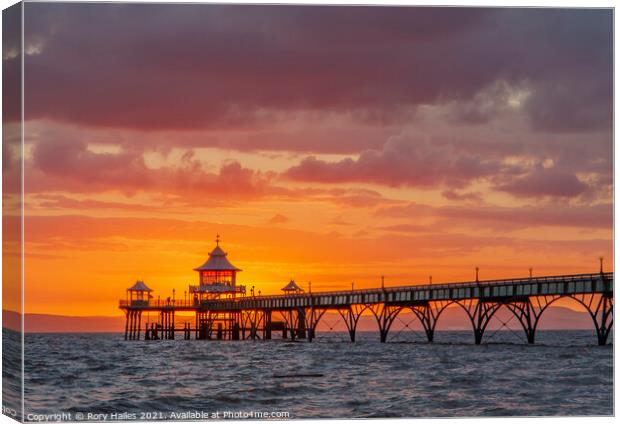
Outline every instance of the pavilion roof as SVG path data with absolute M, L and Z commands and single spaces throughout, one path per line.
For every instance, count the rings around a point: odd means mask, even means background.
M 194 269 L 196 271 L 217 271 L 221 270 L 242 271 L 231 263 L 227 258 L 227 253 L 223 251 L 219 244 L 219 240 L 218 243 L 211 253 L 209 253 L 209 258 L 204 264 L 199 267 Z
M 281 289 L 283 291 L 302 291 L 304 290 L 300 288 L 294 280 L 291 280 L 286 286 Z
M 153 290 L 148 287 L 143 281 L 139 280 L 132 286 L 126 290 L 130 291 L 147 292 L 152 292 Z

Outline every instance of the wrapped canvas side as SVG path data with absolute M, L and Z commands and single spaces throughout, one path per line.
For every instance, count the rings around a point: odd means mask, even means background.
M 2 228 L 2 295 L 3 299 L 2 342 L 2 410 L 3 414 L 19 421 L 23 420 L 23 294 L 22 286 L 23 263 L 23 190 L 22 97 L 23 61 L 22 2 L 3 10 L 2 16 L 3 24 L 3 32 L 2 113 L 3 124 L 2 135 L 2 209 L 3 213 Z

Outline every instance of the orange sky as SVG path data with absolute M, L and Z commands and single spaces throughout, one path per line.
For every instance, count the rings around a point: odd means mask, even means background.
M 344 197 L 303 194 L 303 190 L 297 197 L 285 200 L 269 199 L 235 200 L 216 208 L 204 208 L 197 205 L 163 208 L 157 200 L 141 201 L 121 195 L 90 196 L 83 202 L 67 192 L 51 196 L 58 204 L 51 208 L 36 196 L 26 201 L 26 291 L 26 312 L 78 315 L 117 315 L 116 302 L 136 279 L 142 279 L 162 297 L 168 297 L 174 287 L 179 298 L 188 284 L 195 284 L 198 276 L 191 270 L 203 262 L 214 245 L 215 234 L 220 233 L 232 263 L 243 269 L 239 281 L 249 287 L 254 285 L 265 294 L 276 293 L 292 277 L 304 287 L 312 280 L 313 291 L 349 288 L 352 281 L 357 288 L 379 286 L 380 275 L 385 275 L 387 285 L 424 283 L 431 274 L 436 282 L 472 279 L 475 265 L 481 267 L 481 278 L 526 276 L 531 265 L 537 275 L 596 272 L 598 255 L 611 256 L 610 229 L 597 229 L 586 232 L 569 227 L 539 226 L 534 233 L 525 228 L 503 229 L 501 222 L 485 228 L 474 221 L 438 218 L 431 209 L 412 220 L 407 214 L 391 216 L 383 211 L 410 206 L 408 201 L 380 202 L 351 206 Z M 448 202 L 437 202 L 434 207 L 444 208 Z M 103 203 L 89 206 L 95 200 Z
M 569 19 L 552 11 L 500 11 L 382 10 L 380 20 L 363 7 L 343 16 L 335 7 L 300 21 L 291 8 L 236 8 L 197 5 L 176 10 L 175 29 L 168 28 L 166 6 L 153 6 L 148 16 L 129 4 L 120 15 L 104 4 L 64 5 L 28 4 L 27 10 L 41 12 L 26 24 L 26 77 L 28 84 L 25 112 L 25 312 L 71 315 L 119 315 L 118 301 L 135 279 L 142 279 L 164 298 L 175 288 L 178 297 L 198 279 L 192 269 L 204 262 L 218 232 L 232 263 L 243 269 L 238 282 L 274 294 L 293 277 L 303 288 L 312 280 L 312 291 L 379 286 L 383 274 L 387 285 L 425 283 L 431 274 L 434 282 L 470 280 L 479 265 L 482 279 L 527 276 L 531 266 L 535 275 L 597 272 L 599 255 L 607 258 L 606 269 L 612 269 L 612 132 L 607 84 L 611 82 L 610 13 L 594 11 L 590 19 Z M 5 142 L 3 172 L 8 185 L 15 180 L 19 145 Z M 561 34 L 592 33 L 583 43 L 597 43 L 595 48 L 576 48 Z M 6 69 L 17 66 L 19 56 L 4 55 Z M 548 31 L 547 19 L 558 19 L 560 31 Z M 17 124 L 5 115 L 5 131 L 18 130 Z M 17 309 L 17 303 L 7 298 L 4 308 Z M 5 246 L 16 235 L 6 231 Z M 433 21 L 434 27 L 411 24 Z

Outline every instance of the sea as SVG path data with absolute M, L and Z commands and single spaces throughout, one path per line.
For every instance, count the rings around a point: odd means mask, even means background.
M 528 345 L 512 331 L 497 331 L 480 345 L 474 345 L 471 331 L 437 332 L 434 343 L 428 344 L 421 333 L 407 331 L 381 344 L 377 333 L 358 333 L 356 343 L 349 343 L 347 333 L 329 332 L 318 334 L 314 342 L 278 340 L 262 341 L 169 340 L 147 341 L 125 341 L 122 334 L 27 334 L 25 338 L 25 420 L 30 421 L 77 421 L 261 419 L 519 416 L 609 416 L 613 414 L 613 345 L 597 346 L 595 333 L 588 331 L 538 331 L 536 344 Z M 20 349 L 14 350 L 20 335 L 3 329 L 4 349 L 14 348 L 3 361 L 3 406 L 15 407 L 20 415 L 18 375 L 11 370 L 11 357 L 18 363 Z

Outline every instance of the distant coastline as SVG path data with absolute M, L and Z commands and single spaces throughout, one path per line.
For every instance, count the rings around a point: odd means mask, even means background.
M 25 316 L 25 332 L 30 333 L 114 333 L 124 331 L 125 316 L 89 316 L 85 317 L 28 313 Z M 542 330 L 592 330 L 592 320 L 586 312 L 575 311 L 568 308 L 551 306 L 545 314 L 538 327 Z M 459 308 L 449 308 L 444 313 L 439 322 L 437 331 L 448 330 L 470 330 L 469 323 Z M 3 321 L 2 326 L 15 331 L 21 331 L 20 313 L 3 309 L 2 314 Z M 360 331 L 376 331 L 375 319 L 371 316 L 362 316 L 358 327 Z M 499 329 L 502 325 L 501 320 L 505 322 L 511 318 L 511 312 L 500 310 L 497 315 L 498 320 L 493 320 L 489 325 L 489 329 Z M 330 326 L 339 331 L 346 329 L 340 319 L 334 316 L 329 319 Z M 507 327 L 513 329 L 521 329 L 519 322 L 514 319 L 507 323 Z M 177 321 L 180 325 L 184 320 L 191 321 L 194 317 L 179 317 Z M 411 327 L 417 330 L 417 322 L 413 321 Z M 398 330 L 399 323 L 395 322 L 394 327 Z M 321 332 L 321 324 L 317 330 Z M 151 320 L 157 319 L 152 315 Z

